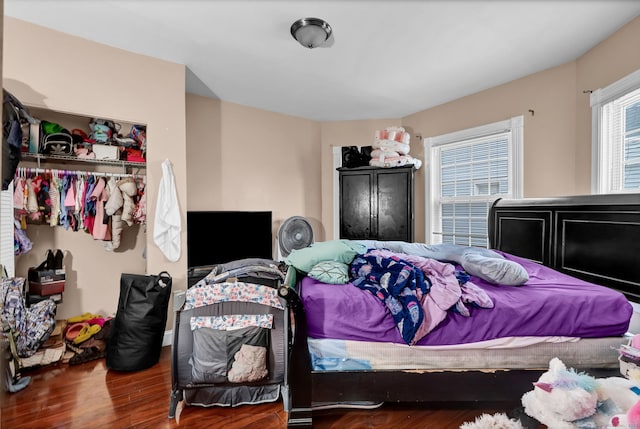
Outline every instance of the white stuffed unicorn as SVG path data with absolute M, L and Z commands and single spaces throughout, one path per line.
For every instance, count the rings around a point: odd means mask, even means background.
M 550 428 L 557 429 L 589 429 L 606 428 L 612 416 L 618 414 L 625 413 L 638 401 L 637 386 L 630 380 L 620 377 L 613 377 L 597 379 L 586 374 L 577 372 L 573 369 L 567 369 L 564 363 L 558 358 L 553 358 L 550 362 L 548 371 L 544 373 L 534 385 L 534 389 L 524 394 L 522 398 L 522 403 L 526 414 L 536 419 Z

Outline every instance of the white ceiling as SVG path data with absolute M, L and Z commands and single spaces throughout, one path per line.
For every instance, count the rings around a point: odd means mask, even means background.
M 576 59 L 640 14 L 640 0 L 471 0 L 427 1 L 337 0 L 314 1 L 298 0 L 265 1 L 253 0 L 4 0 L 5 15 L 17 18 L 116 47 L 186 65 L 187 69 L 186 88 L 189 92 L 276 112 L 320 121 L 388 118 L 398 118 Z M 325 19 L 334 30 L 328 46 L 310 50 L 299 45 L 290 35 L 290 24 L 305 16 Z

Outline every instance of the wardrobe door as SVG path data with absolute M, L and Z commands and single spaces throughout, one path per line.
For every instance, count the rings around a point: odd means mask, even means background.
M 349 170 L 341 170 L 339 176 L 340 184 L 340 238 L 349 239 L 367 239 L 375 237 L 376 231 L 372 231 L 373 224 L 374 202 L 372 198 L 373 179 L 374 177 L 371 170 L 367 169 L 364 170 L 353 169 Z
M 375 175 L 376 179 L 373 190 L 375 194 L 373 199 L 377 202 L 375 217 L 377 234 L 375 239 L 383 241 L 402 241 L 413 242 L 413 168 L 376 169 Z

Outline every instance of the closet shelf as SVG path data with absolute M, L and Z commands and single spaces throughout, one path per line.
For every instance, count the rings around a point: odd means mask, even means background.
M 74 156 L 56 155 L 45 155 L 37 153 L 31 153 L 23 152 L 21 155 L 24 160 L 36 160 L 40 168 L 40 161 L 51 161 L 55 160 L 63 162 L 84 163 L 89 163 L 101 165 L 105 165 L 118 166 L 124 168 L 128 167 L 135 168 L 146 168 L 146 162 L 133 162 L 118 160 L 101 160 L 78 158 Z

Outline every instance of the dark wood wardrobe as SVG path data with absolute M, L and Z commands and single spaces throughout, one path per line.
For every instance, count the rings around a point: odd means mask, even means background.
M 340 213 L 340 238 L 347 239 L 365 239 L 389 241 L 399 240 L 413 243 L 414 233 L 413 197 L 414 191 L 414 166 L 409 166 L 390 168 L 368 167 L 338 168 L 339 175 Z

